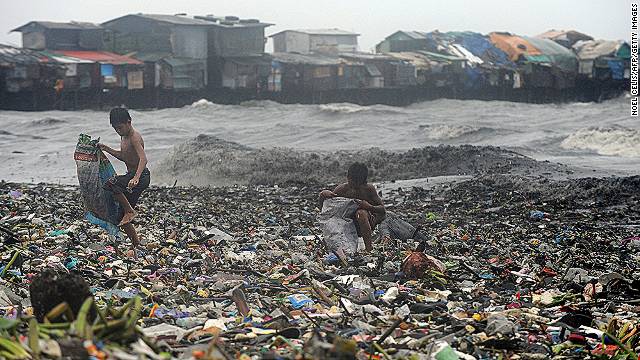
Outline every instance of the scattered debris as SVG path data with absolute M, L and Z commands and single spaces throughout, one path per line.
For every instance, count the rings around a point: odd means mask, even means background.
M 0 239 L 2 243 L 2 276 L 0 280 L 0 355 L 17 359 L 62 357 L 184 359 L 315 358 L 408 358 L 412 359 L 549 358 L 638 358 L 640 339 L 640 247 L 635 246 L 640 215 L 638 208 L 640 177 L 554 181 L 508 175 L 488 175 L 453 185 L 443 184 L 431 189 L 400 187 L 381 194 L 391 212 L 421 231 L 423 239 L 397 239 L 374 243 L 373 253 L 345 258 L 344 263 L 326 247 L 317 219 L 317 184 L 281 187 L 149 188 L 136 223 L 143 240 L 138 259 L 117 256 L 114 248 L 127 246 L 82 218 L 83 210 L 77 187 L 0 183 Z M 42 271 L 69 272 L 72 285 L 79 276 L 87 281 L 92 297 L 73 287 L 69 306 L 57 306 L 42 320 L 34 290 L 43 290 Z

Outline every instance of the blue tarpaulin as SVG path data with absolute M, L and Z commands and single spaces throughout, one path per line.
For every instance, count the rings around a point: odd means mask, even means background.
M 479 68 L 475 67 L 469 67 L 469 66 L 465 68 L 466 77 L 465 78 L 464 87 L 468 89 L 481 87 L 483 84 L 483 76 L 482 72 Z
M 624 78 L 624 64 L 622 60 L 608 60 L 607 63 L 610 69 L 611 73 L 612 79 L 617 80 L 623 80 Z
M 456 39 L 460 44 L 474 55 L 479 57 L 484 61 L 494 65 L 502 66 L 514 69 L 516 68 L 515 64 L 511 61 L 506 53 L 495 46 L 490 42 L 488 38 L 479 33 L 467 32 L 454 32 Z
M 113 76 L 113 65 L 111 64 L 101 64 L 101 76 Z

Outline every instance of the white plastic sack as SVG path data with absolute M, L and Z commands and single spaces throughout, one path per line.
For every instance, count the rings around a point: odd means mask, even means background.
M 358 244 L 358 236 L 353 218 L 359 206 L 354 199 L 340 197 L 336 197 L 324 201 L 321 213 L 318 218 L 323 234 L 324 241 L 329 251 L 335 251 L 340 249 L 347 255 L 352 255 L 357 252 Z

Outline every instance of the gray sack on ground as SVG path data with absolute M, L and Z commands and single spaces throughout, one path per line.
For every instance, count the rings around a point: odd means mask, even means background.
M 420 233 L 416 233 L 416 228 L 409 223 L 401 219 L 396 213 L 387 210 L 385 218 L 378 227 L 379 232 L 381 237 L 388 236 L 392 239 L 406 240 L 408 239 L 423 240 L 426 238 Z
M 354 199 L 335 197 L 324 201 L 321 213 L 319 214 L 318 219 L 322 230 L 325 243 L 329 251 L 334 251 L 341 249 L 346 255 L 354 255 L 357 251 L 358 241 L 358 237 L 354 221 L 354 216 L 359 206 Z

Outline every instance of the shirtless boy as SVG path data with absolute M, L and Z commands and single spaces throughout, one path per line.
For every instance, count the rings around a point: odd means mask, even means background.
M 326 199 L 336 197 L 343 197 L 355 199 L 359 203 L 359 208 L 356 212 L 355 218 L 357 225 L 358 234 L 363 238 L 365 245 L 365 251 L 369 252 L 373 249 L 372 244 L 372 230 L 384 219 L 386 212 L 382 201 L 373 185 L 367 183 L 368 169 L 363 163 L 354 163 L 349 168 L 347 174 L 347 183 L 339 185 L 332 191 L 328 190 L 323 190 L 320 194 L 320 200 L 323 201 Z
M 134 227 L 131 222 L 136 215 L 134 208 L 138 201 L 141 194 L 150 185 L 150 171 L 146 168 L 147 162 L 146 155 L 144 149 L 144 142 L 142 137 L 138 131 L 134 129 L 131 123 L 131 118 L 127 110 L 123 108 L 113 108 L 110 112 L 110 124 L 121 137 L 120 150 L 116 150 L 104 144 L 98 144 L 101 150 L 106 152 L 125 163 L 127 168 L 127 173 L 124 175 L 117 175 L 108 180 L 104 185 L 104 189 L 110 191 L 114 194 L 114 198 L 120 203 L 124 212 L 120 225 L 131 240 L 134 248 L 139 244 L 138 236 Z

